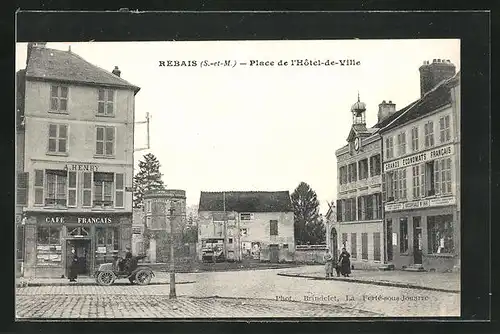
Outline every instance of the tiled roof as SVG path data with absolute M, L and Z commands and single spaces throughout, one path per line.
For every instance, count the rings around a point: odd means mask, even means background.
M 31 50 L 27 64 L 26 74 L 27 78 L 33 78 L 64 81 L 87 84 L 111 86 L 132 89 L 137 93 L 140 88 L 117 76 L 99 67 L 88 62 L 78 55 L 72 52 L 33 46 Z
M 407 106 L 392 115 L 378 124 L 376 125 L 382 128 L 379 132 L 385 132 L 395 127 L 427 114 L 439 108 L 451 103 L 451 98 L 450 89 L 460 83 L 460 71 L 453 77 L 443 81 L 432 90 L 418 100 L 411 103 Z
M 224 211 L 224 196 L 225 198 L 225 207 L 226 211 L 245 212 L 292 212 L 293 210 L 290 195 L 288 191 L 280 191 L 270 192 L 258 191 L 254 192 L 250 191 L 231 191 L 227 192 L 201 192 L 199 207 L 199 211 Z

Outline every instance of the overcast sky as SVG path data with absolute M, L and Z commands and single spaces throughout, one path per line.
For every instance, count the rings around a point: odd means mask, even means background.
M 451 60 L 460 70 L 460 41 L 450 40 L 360 40 L 338 41 L 248 41 L 182 42 L 47 43 L 48 48 L 67 50 L 71 44 L 71 50 L 90 62 L 110 71 L 116 65 L 122 70 L 121 77 L 142 89 L 136 96 L 136 121 L 144 120 L 147 111 L 151 116 L 151 152 L 157 156 L 162 166 L 163 179 L 168 187 L 186 190 L 188 205 L 198 204 L 200 191 L 245 190 L 294 190 L 301 181 L 307 182 L 317 193 L 323 214 L 328 209 L 327 202 L 336 199 L 336 165 L 335 150 L 345 145 L 351 124 L 350 106 L 357 101 L 358 90 L 361 100 L 367 104 L 366 120 L 369 127 L 377 122 L 378 104 L 383 100 L 393 100 L 398 110 L 420 97 L 420 92 L 418 67 L 426 60 L 438 58 Z M 215 67 L 159 67 L 159 61 L 176 60 L 216 61 L 225 59 L 246 62 L 252 60 L 273 61 L 298 59 L 327 60 L 355 59 L 361 62 L 360 66 L 333 66 L 273 67 L 237 66 L 233 68 Z M 17 47 L 16 70 L 24 68 L 26 59 L 26 43 L 19 43 Z M 146 144 L 146 127 L 139 124 L 136 128 L 136 149 Z M 135 165 L 148 151 L 135 152 Z

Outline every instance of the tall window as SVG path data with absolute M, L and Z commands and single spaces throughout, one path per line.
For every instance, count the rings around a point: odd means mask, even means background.
M 339 168 L 339 180 L 340 184 L 344 184 L 348 183 L 347 180 L 348 180 L 347 175 L 347 167 L 345 166 L 343 166 Z
M 406 133 L 404 132 L 402 132 L 397 135 L 398 153 L 398 155 L 401 156 L 406 154 Z
M 51 111 L 62 112 L 67 112 L 68 96 L 68 88 L 69 87 L 52 85 L 51 88 L 51 94 L 50 109 Z
M 346 205 L 345 212 L 345 221 L 355 221 L 356 219 L 356 198 L 350 198 L 345 200 L 345 207 Z
M 77 173 L 75 172 L 70 171 L 69 173 L 68 171 L 68 206 L 71 207 L 75 207 L 77 204 Z
M 421 197 L 421 170 L 420 172 L 421 166 L 419 165 L 412 167 L 412 190 L 413 198 L 417 199 Z
M 357 168 L 356 163 L 352 163 L 348 165 L 349 182 L 353 182 L 357 181 Z
M 338 222 L 342 222 L 343 220 L 344 201 L 344 200 L 337 200 L 337 212 L 336 210 L 337 220 Z
M 17 186 L 16 203 L 19 205 L 25 205 L 27 204 L 28 192 L 28 173 L 23 172 L 21 173 L 17 173 Z
M 424 125 L 425 145 L 426 148 L 435 146 L 434 145 L 434 126 L 432 121 L 430 121 L 425 124 Z
M 450 117 L 451 116 L 447 115 L 445 116 L 440 118 L 439 122 L 440 128 L 440 142 L 443 143 L 449 142 L 451 138 L 450 131 Z
M 67 206 L 67 172 L 63 170 L 46 170 L 46 178 L 45 201 L 45 205 L 50 206 Z
M 400 253 L 406 253 L 408 250 L 408 221 L 406 217 L 402 218 L 400 218 Z
M 370 220 L 374 219 L 374 203 L 375 195 L 367 195 L 369 196 L 365 196 L 365 210 L 366 214 L 365 217 L 366 220 Z
M 382 174 L 381 173 L 381 165 L 380 154 L 378 154 L 371 157 L 370 158 L 370 176 L 374 176 Z
M 351 233 L 351 257 L 353 258 L 357 258 L 357 237 L 356 233 Z
M 362 248 L 362 259 L 364 260 L 368 260 L 368 233 L 363 233 L 361 234 Z
M 95 172 L 94 175 L 94 196 L 93 207 L 109 207 L 113 206 L 113 189 L 114 173 L 99 173 Z
M 53 153 L 67 153 L 67 139 L 68 141 L 67 125 L 63 124 L 49 124 L 49 135 L 48 148 L 48 152 Z
M 124 182 L 124 174 L 119 173 L 115 173 L 115 206 L 119 208 L 125 207 L 124 206 L 124 189 L 125 191 Z
M 435 162 L 432 161 L 430 162 L 425 163 L 425 196 L 431 196 L 435 195 L 435 177 L 436 175 L 434 171 L 435 171 Z
M 385 175 L 385 179 L 386 197 L 388 202 L 394 201 L 396 197 L 395 196 L 397 191 L 396 190 L 397 181 L 396 174 L 394 171 L 390 171 L 392 172 L 387 172 Z
M 398 183 L 397 187 L 398 193 L 397 199 L 403 200 L 407 198 L 407 189 L 406 172 L 406 168 L 403 168 L 398 171 L 397 170 L 398 178 Z
M 412 150 L 413 152 L 418 151 L 419 147 L 419 136 L 418 127 L 413 127 L 411 131 L 412 139 Z
M 97 114 L 100 115 L 112 116 L 114 113 L 114 90 L 106 89 L 99 89 L 98 94 L 98 110 Z
M 360 180 L 368 178 L 368 159 L 363 159 L 358 162 L 359 168 L 359 178 Z
M 277 236 L 278 234 L 278 221 L 276 220 L 270 220 L 270 235 L 273 236 Z
M 34 186 L 35 196 L 35 200 L 34 204 L 39 205 L 43 205 L 44 203 L 44 171 L 42 170 L 35 170 L 35 179 Z
M 373 195 L 373 199 L 374 215 L 373 219 L 381 219 L 382 217 L 382 197 L 381 193 L 377 193 Z
M 428 250 L 429 254 L 440 254 L 444 253 L 451 254 L 454 252 L 453 225 L 453 215 L 442 215 L 438 216 L 428 216 L 427 219 L 428 235 Z
M 96 155 L 113 156 L 114 154 L 115 129 L 116 128 L 111 127 L 97 126 L 96 129 Z
M 434 161 L 434 174 L 435 188 L 436 194 L 451 194 L 451 158 L 447 158 Z
M 84 172 L 83 175 L 82 186 L 83 192 L 82 190 L 83 198 L 83 207 L 91 207 L 92 205 L 92 173 L 90 172 Z
M 373 239 L 374 261 L 380 261 L 381 259 L 381 249 L 380 251 L 381 245 L 381 241 L 380 232 L 374 232 L 373 235 Z
M 386 138 L 386 158 L 389 159 L 394 157 L 394 147 L 393 136 Z

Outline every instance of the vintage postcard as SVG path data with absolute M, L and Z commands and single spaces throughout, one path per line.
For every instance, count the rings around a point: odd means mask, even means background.
M 33 42 L 16 44 L 16 320 L 51 320 L 243 318 L 313 318 L 460 317 L 461 212 L 460 203 L 461 156 L 460 39 L 350 40 L 102 42 Z

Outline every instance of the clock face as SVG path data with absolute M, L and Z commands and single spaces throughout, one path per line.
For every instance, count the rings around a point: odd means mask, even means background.
M 359 149 L 360 144 L 360 140 L 359 137 L 355 139 L 354 146 L 355 150 L 358 151 Z

